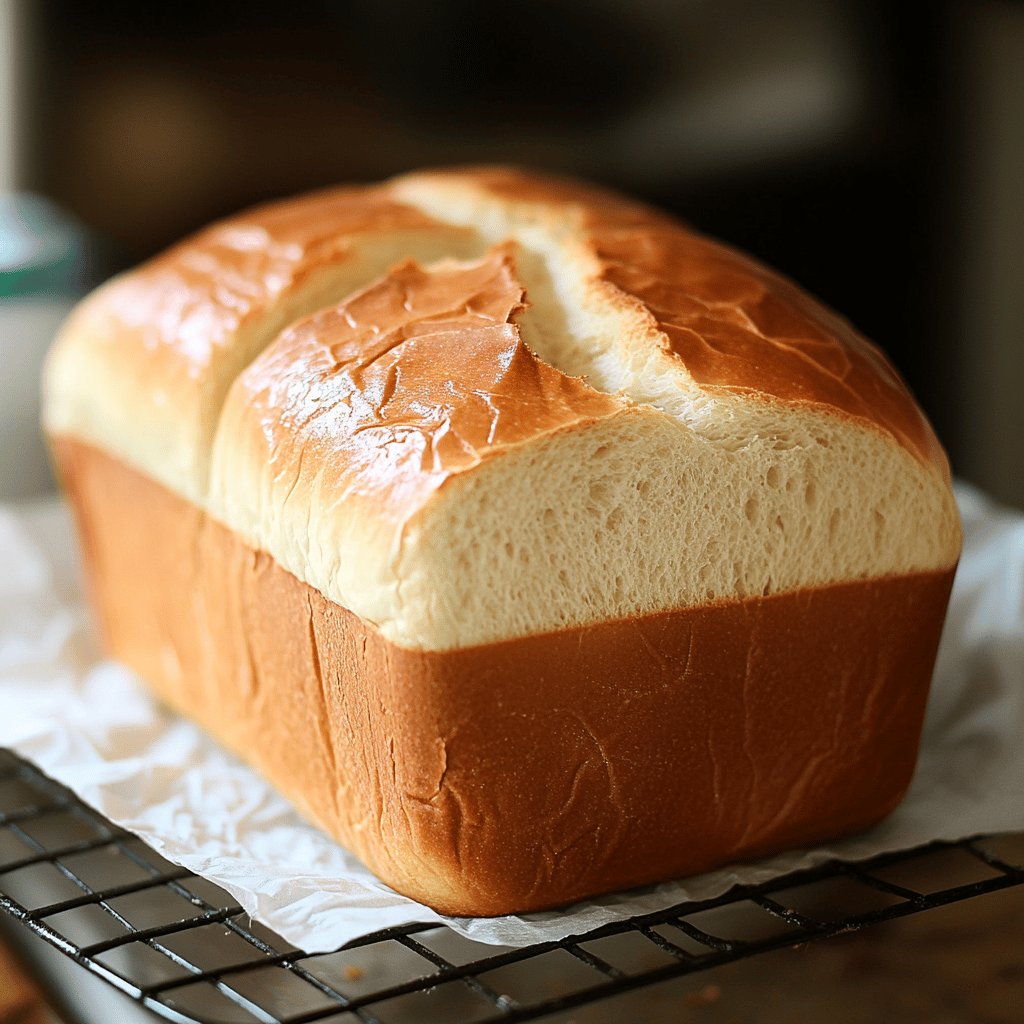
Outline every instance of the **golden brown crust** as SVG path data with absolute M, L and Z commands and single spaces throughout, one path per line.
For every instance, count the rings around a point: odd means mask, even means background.
M 557 234 L 569 232 L 598 268 L 592 285 L 607 292 L 612 304 L 637 310 L 650 321 L 650 346 L 674 357 L 696 383 L 709 392 L 737 392 L 749 397 L 819 408 L 874 425 L 948 477 L 946 458 L 928 424 L 886 358 L 847 324 L 788 281 L 754 261 L 637 202 L 579 182 L 503 168 L 471 168 L 414 175 L 440 190 L 477 189 L 512 207 L 528 207 Z M 248 323 L 270 311 L 305 280 L 348 260 L 356 244 L 417 231 L 436 232 L 465 253 L 467 238 L 397 198 L 404 178 L 378 185 L 334 189 L 263 206 L 217 223 L 100 290 L 71 320 L 67 348 L 79 334 L 83 344 L 106 353 L 74 365 L 70 387 L 84 374 L 103 375 L 97 359 L 118 379 L 128 366 L 154 412 L 153 430 L 170 431 L 160 408 L 187 402 L 187 416 L 212 425 L 229 384 L 254 354 L 238 340 Z M 108 448 L 191 499 L 201 501 L 206 450 L 173 452 L 174 471 L 165 471 L 166 451 L 157 443 L 110 444 L 101 421 L 112 413 L 99 395 L 93 404 L 61 394 L 48 403 L 48 416 L 60 430 Z M 146 403 L 117 430 L 146 435 Z M 181 445 L 206 448 L 213 442 L 205 428 L 182 434 Z M 186 468 L 200 466 L 194 482 Z
M 282 791 L 398 889 L 450 914 L 495 914 L 554 906 L 607 890 L 656 881 L 860 829 L 890 812 L 909 782 L 952 570 L 847 584 L 667 613 L 443 653 L 402 649 L 295 578 L 189 504 L 115 460 L 72 440 L 61 440 L 56 453 L 78 517 L 90 583 L 110 650 L 145 677 L 167 701 L 198 720 L 267 775 Z
M 475 187 L 510 203 L 545 206 L 544 218 L 556 217 L 559 210 L 573 222 L 581 246 L 591 251 L 601 265 L 597 281 L 648 313 L 662 337 L 662 347 L 681 361 L 697 384 L 711 392 L 730 391 L 787 403 L 821 407 L 880 427 L 924 462 L 933 465 L 948 477 L 948 463 L 939 442 L 902 380 L 882 352 L 841 319 L 784 277 L 723 244 L 703 236 L 670 217 L 634 201 L 584 183 L 505 168 L 471 168 L 438 173 L 438 186 L 449 187 L 453 181 Z
M 81 302 L 62 328 L 48 358 L 44 379 L 44 417 L 49 430 L 72 434 L 108 450 L 199 505 L 205 502 L 210 455 L 222 402 L 233 380 L 274 337 L 293 321 L 342 298 L 411 253 L 433 258 L 475 246 L 475 234 L 442 225 L 391 198 L 386 185 L 331 190 L 250 210 L 209 227 L 138 268 L 112 280 Z
M 437 226 L 423 214 L 391 199 L 385 186 L 336 188 L 262 206 L 213 224 L 120 279 L 107 293 L 106 302 L 111 327 L 124 349 L 162 351 L 169 357 L 164 371 L 200 375 L 216 349 L 230 342 L 246 321 L 262 312 L 300 279 L 324 266 L 346 260 L 354 240 L 364 236 Z
M 389 274 L 341 304 L 308 317 L 284 333 L 238 379 L 228 400 L 223 423 L 233 449 L 242 446 L 255 475 L 270 467 L 287 474 L 288 494 L 308 495 L 315 486 L 319 504 L 356 506 L 371 519 L 404 523 L 445 480 L 515 446 L 623 411 L 623 403 L 544 363 L 521 341 L 514 319 L 524 304 L 524 290 L 516 278 L 512 250 L 500 246 L 478 262 L 425 269 L 410 261 L 394 267 Z
M 643 303 L 668 341 L 669 348 L 705 390 L 738 392 L 792 404 L 821 406 L 880 427 L 920 459 L 949 474 L 944 452 L 912 396 L 882 352 L 786 279 L 733 250 L 695 234 L 686 234 L 674 225 L 647 225 L 627 231 L 594 231 L 594 246 L 603 264 L 602 279 Z

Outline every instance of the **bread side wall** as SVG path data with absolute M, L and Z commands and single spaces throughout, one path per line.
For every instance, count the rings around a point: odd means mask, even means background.
M 860 829 L 892 810 L 909 782 L 952 571 L 922 573 L 658 614 L 444 653 L 418 652 L 393 644 L 181 499 L 115 460 L 73 440 L 60 440 L 55 449 L 80 527 L 91 591 L 110 651 L 137 671 L 167 703 L 198 721 L 253 764 L 306 814 L 360 856 L 390 885 L 447 913 L 479 915 L 538 909 L 614 889 L 653 882 Z

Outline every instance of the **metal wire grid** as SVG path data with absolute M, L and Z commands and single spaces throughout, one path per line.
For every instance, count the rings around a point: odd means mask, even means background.
M 737 888 L 716 899 L 688 903 L 559 941 L 522 949 L 483 946 L 435 925 L 408 925 L 365 937 L 335 953 L 312 955 L 299 951 L 251 920 L 224 890 L 164 860 L 134 836 L 114 826 L 28 762 L 0 750 L 0 907 L 74 961 L 161 1015 L 175 1021 L 228 1021 L 297 1024 L 316 1021 L 398 1024 L 408 1021 L 512 1022 L 530 1020 L 773 949 L 804 943 L 1024 883 L 1024 846 L 1017 837 L 988 837 L 879 857 L 855 865 L 835 862 L 756 886 Z M 910 867 L 918 887 L 904 885 Z

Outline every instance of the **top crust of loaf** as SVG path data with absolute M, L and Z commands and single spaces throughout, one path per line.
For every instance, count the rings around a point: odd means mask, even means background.
M 960 533 L 945 456 L 912 397 L 879 351 L 788 281 L 653 210 L 591 187 L 502 168 L 413 174 L 379 186 L 329 192 L 270 206 L 221 223 L 91 295 L 69 319 L 48 360 L 44 383 L 46 428 L 105 450 L 203 508 L 320 592 L 375 624 L 388 639 L 411 648 L 448 649 L 642 613 L 850 580 L 946 568 L 959 556 Z
M 197 504 L 205 504 L 209 457 L 220 409 L 231 381 L 283 329 L 301 317 L 344 297 L 401 259 L 413 256 L 430 260 L 453 254 L 470 254 L 478 249 L 472 233 L 435 222 L 422 212 L 396 201 L 385 186 L 334 189 L 260 207 L 210 226 L 133 271 L 113 279 L 79 304 L 63 328 L 46 370 L 44 419 L 48 429 L 94 442 Z
M 499 220 L 496 234 L 546 232 L 575 257 L 593 304 L 616 307 L 634 320 L 642 335 L 633 344 L 668 357 L 676 374 L 689 378 L 708 394 L 733 393 L 822 408 L 875 424 L 948 477 L 947 459 L 926 418 L 885 356 L 846 322 L 786 279 L 749 257 L 697 233 L 664 214 L 594 187 L 530 175 L 506 167 L 413 174 L 397 181 L 396 194 L 449 221 L 488 225 Z

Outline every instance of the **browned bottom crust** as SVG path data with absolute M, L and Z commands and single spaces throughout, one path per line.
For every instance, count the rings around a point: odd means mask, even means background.
M 953 570 L 853 583 L 648 616 L 448 652 L 421 652 L 402 648 L 143 475 L 80 443 L 62 439 L 54 446 L 81 533 L 90 588 L 110 652 L 137 671 L 169 704 L 192 717 L 262 772 L 309 817 L 346 845 L 393 887 L 447 914 L 490 915 L 552 907 L 603 892 L 664 880 L 863 829 L 891 811 L 905 791 L 914 767 L 927 692 Z

